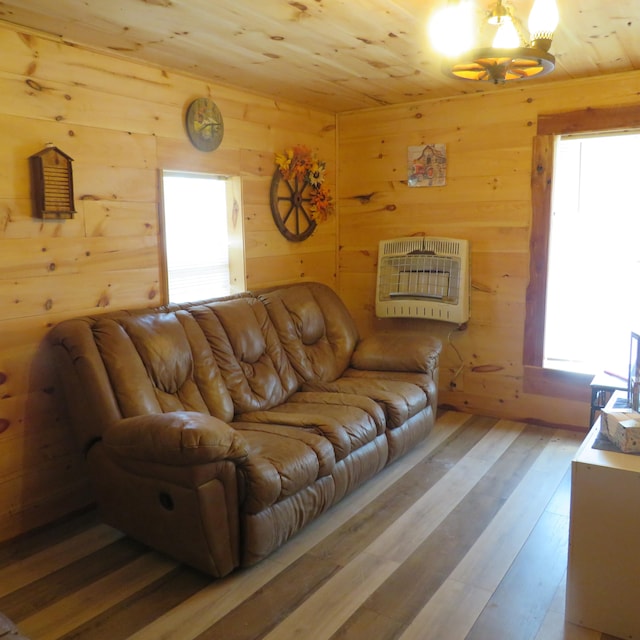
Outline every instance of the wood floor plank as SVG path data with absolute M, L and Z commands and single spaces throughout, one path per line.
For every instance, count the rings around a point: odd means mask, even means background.
M 358 553 L 372 543 L 392 524 L 409 509 L 455 466 L 487 433 L 496 424 L 497 420 L 489 419 L 467 424 L 463 434 L 454 433 L 395 482 L 388 485 L 384 491 L 359 509 L 346 523 L 322 539 L 310 552 L 321 557 L 331 560 L 344 566 Z
M 44 527 L 37 529 L 15 539 L 0 543 L 0 571 L 4 575 L 4 568 L 14 563 L 37 554 L 86 531 L 100 524 L 96 510 L 91 508 L 82 512 L 75 514 Z
M 398 640 L 460 640 L 464 640 L 470 627 L 483 610 L 492 593 L 491 591 L 483 589 L 449 578 L 443 584 L 420 612 L 411 622 L 400 636 Z
M 80 558 L 5 596 L 0 599 L 0 609 L 17 622 L 29 617 L 73 593 L 91 585 L 105 576 L 135 560 L 148 549 L 143 545 L 128 538 L 122 538 L 109 545 L 84 557 Z
M 212 626 L 220 619 L 234 609 L 253 597 L 256 592 L 284 570 L 283 565 L 273 562 L 268 558 L 250 569 L 238 571 L 220 580 L 213 580 L 201 591 L 181 603 L 150 624 L 131 635 L 128 640 L 187 640 L 192 640 Z
M 573 456 L 579 445 L 579 441 L 569 432 L 562 434 L 556 432 L 555 438 L 542 453 L 508 501 L 489 526 L 478 539 L 469 555 L 464 559 L 452 574 L 452 578 L 468 584 L 494 591 L 502 579 L 562 480 Z
M 418 500 L 381 536 L 374 541 L 368 550 L 372 554 L 384 558 L 391 558 L 400 563 L 431 533 L 483 475 L 517 437 L 524 428 L 524 424 L 499 422 L 500 427 L 493 429 L 456 464 L 451 471 Z
M 431 628 L 440 629 L 450 620 L 455 620 L 462 635 L 451 636 L 456 639 L 464 639 L 487 603 L 480 600 L 483 593 L 489 599 L 497 588 L 558 488 L 569 467 L 572 452 L 578 448 L 578 439 L 567 433 L 555 432 L 503 506 L 440 588 L 412 621 L 401 639 L 441 640 L 441 636 L 432 635 Z M 453 595 L 460 590 L 460 584 L 472 591 L 469 608 L 461 608 Z
M 29 617 L 20 621 L 19 628 L 24 635 L 31 636 L 39 640 L 56 640 L 95 617 L 169 572 L 176 569 L 177 563 L 160 554 L 151 551 L 105 577 L 41 610 Z
M 601 640 L 601 634 L 597 631 L 578 626 L 565 621 L 566 580 L 567 574 L 566 569 L 563 578 L 558 586 L 552 602 L 549 608 L 539 631 L 536 636 L 536 640 Z M 568 484 L 570 489 L 570 482 L 563 484 L 563 488 L 554 494 L 554 499 L 549 508 L 554 512 L 558 512 L 557 504 L 554 504 L 557 498 L 560 494 L 566 501 L 567 508 L 569 505 L 569 497 L 564 491 L 564 485 Z
M 549 430 L 528 426 L 449 515 L 422 543 L 407 560 L 367 601 L 359 611 L 370 608 L 384 616 L 405 622 L 414 618 L 427 600 L 431 598 L 466 554 L 503 505 L 509 494 L 516 489 L 522 477 L 533 464 L 550 437 Z M 409 583 L 414 586 L 410 591 L 402 587 Z
M 211 581 L 211 577 L 185 566 L 180 566 L 141 590 L 124 599 L 94 618 L 61 636 L 59 640 L 112 640 L 128 638 L 137 631 L 143 628 L 185 600 L 206 587 Z
M 568 508 L 570 481 L 570 471 L 566 470 L 562 481 L 514 562 L 487 604 L 486 608 L 476 621 L 468 636 L 469 640 L 482 640 L 494 636 L 497 629 L 510 629 L 509 633 L 513 640 L 533 640 L 538 635 L 547 613 L 551 608 L 559 587 L 564 584 L 567 563 L 569 518 L 568 509 L 559 507 L 564 503 Z
M 0 598 L 65 566 L 96 551 L 122 538 L 122 533 L 105 525 L 97 525 L 88 530 L 68 538 L 41 551 L 16 562 L 2 569 L 2 579 L 0 583 Z
M 524 424 L 509 423 L 492 429 L 440 480 L 397 519 L 361 553 L 316 593 L 307 600 L 266 638 L 281 639 L 305 637 L 328 638 L 336 632 L 354 612 L 393 572 L 442 521 L 525 428 Z M 350 597 L 335 598 L 336 594 L 351 593 Z M 356 593 L 351 592 L 354 584 L 360 585 Z
M 317 640 L 331 637 L 367 596 L 369 587 L 379 584 L 391 574 L 399 565 L 395 561 L 374 556 L 365 552 L 360 554 L 332 580 L 328 581 L 284 620 L 270 633 L 263 637 L 267 640 L 298 640 L 302 638 L 313 638 Z
M 199 640 L 215 640 L 221 638 L 228 640 L 252 640 L 262 637 L 271 630 L 285 617 L 303 603 L 308 596 L 316 591 L 339 570 L 340 566 L 309 555 L 305 555 L 256 592 L 240 606 L 234 609 L 196 638 Z
M 331 636 L 331 640 L 357 640 L 370 639 L 381 640 L 384 638 L 397 638 L 401 632 L 404 625 L 397 621 L 388 618 L 368 609 L 362 609 L 360 615 L 350 617 L 347 621 L 335 634 Z
M 537 635 L 558 586 L 565 571 L 568 545 L 568 517 L 545 511 L 540 518 L 526 543 L 508 572 L 467 635 L 467 640 L 493 640 L 501 634 L 511 640 L 533 640 Z
M 552 611 L 547 614 L 535 640 L 599 640 L 603 637 L 600 632 L 575 625 L 565 621 L 564 616 L 564 612 Z

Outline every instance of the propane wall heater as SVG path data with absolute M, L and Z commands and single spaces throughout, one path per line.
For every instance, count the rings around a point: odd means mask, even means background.
M 470 276 L 469 271 L 469 244 L 467 240 L 432 237 L 409 237 L 381 241 L 379 247 L 376 295 L 376 315 L 381 318 L 400 317 L 421 318 L 463 324 L 469 319 Z

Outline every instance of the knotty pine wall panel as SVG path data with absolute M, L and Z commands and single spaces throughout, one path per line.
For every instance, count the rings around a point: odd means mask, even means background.
M 45 336 L 53 325 L 65 318 L 123 308 L 155 306 L 162 303 L 159 204 L 159 176 L 162 169 L 238 175 L 242 178 L 247 280 L 251 287 L 314 279 L 336 285 L 336 220 L 331 218 L 305 243 L 289 243 L 278 234 L 269 208 L 269 191 L 275 154 L 295 144 L 308 144 L 327 162 L 329 185 L 335 194 L 336 116 L 209 83 L 158 68 L 136 64 L 64 44 L 42 34 L 25 32 L 0 23 L 0 237 L 0 540 L 9 538 L 89 505 L 91 497 L 82 460 L 73 440 Z M 32 217 L 28 157 L 49 143 L 53 143 L 73 158 L 76 218 L 44 221 Z M 212 96 L 225 118 L 225 138 L 218 151 L 202 153 L 191 146 L 184 129 L 184 114 L 189 103 L 198 96 Z
M 543 85 L 532 82 L 479 94 L 339 114 L 339 286 L 363 334 L 396 326 L 433 332 L 444 338 L 439 401 L 461 410 L 508 418 L 533 419 L 587 429 L 589 389 L 585 387 L 579 399 L 564 397 L 562 392 L 546 395 L 523 392 L 525 369 L 523 365 L 524 329 L 530 253 L 532 140 L 536 134 L 537 115 L 600 107 L 635 104 L 640 101 L 640 72 Z M 470 239 L 471 251 L 471 318 L 465 331 L 452 331 L 453 326 L 432 321 L 376 319 L 374 311 L 378 241 L 417 234 Z M 407 147 L 439 142 L 447 145 L 448 170 L 445 187 L 415 188 L 407 186 Z M 454 381 L 453 376 L 460 364 L 459 353 L 465 368 Z

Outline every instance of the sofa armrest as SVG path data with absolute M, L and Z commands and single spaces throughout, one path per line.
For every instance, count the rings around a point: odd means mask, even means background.
M 351 367 L 361 370 L 386 371 L 404 371 L 409 372 L 432 373 L 438 366 L 439 355 L 442 348 L 442 343 L 437 337 L 416 333 L 404 333 L 386 333 L 374 334 L 363 339 L 359 342 L 351 358 Z
M 171 465 L 182 466 L 207 463 L 220 460 L 242 461 L 247 455 L 246 444 L 241 434 L 224 422 L 212 416 L 195 412 L 178 411 L 169 413 L 141 415 L 120 420 L 110 425 L 103 435 L 103 444 L 109 450 L 119 456 L 132 459 Z

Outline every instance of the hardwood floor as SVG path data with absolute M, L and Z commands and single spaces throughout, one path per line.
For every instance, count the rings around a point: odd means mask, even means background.
M 117 640 L 309 639 L 426 640 L 605 640 L 606 635 L 563 622 L 569 507 L 570 462 L 584 434 L 449 412 L 442 414 L 428 440 L 336 506 L 261 564 L 216 581 L 142 546 L 97 521 L 93 512 L 0 547 L 0 612 L 13 621 L 21 633 L 32 640 L 58 639 Z

